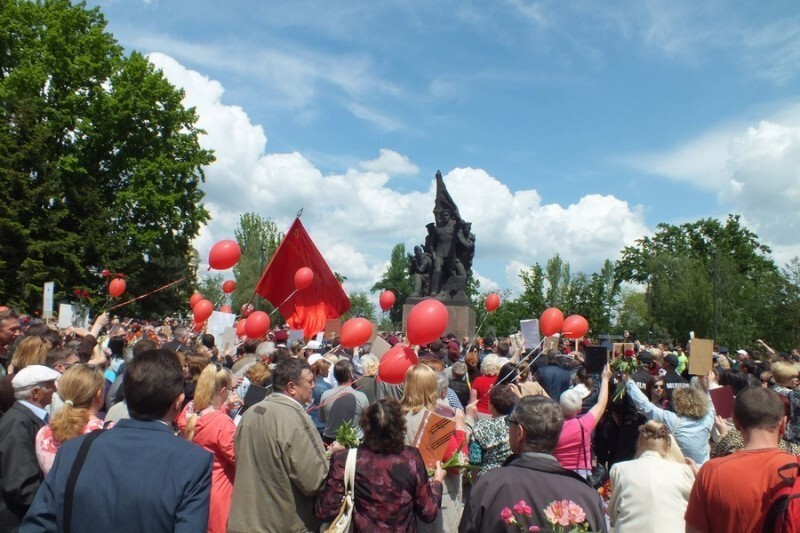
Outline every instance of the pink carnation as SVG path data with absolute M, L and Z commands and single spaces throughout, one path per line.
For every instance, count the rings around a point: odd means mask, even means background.
M 520 514 L 528 516 L 532 516 L 532 509 L 524 500 L 520 500 L 513 508 L 514 512 Z
M 506 506 L 501 512 L 501 517 L 506 524 L 515 524 L 517 521 L 513 514 L 512 510 Z
M 584 522 L 586 518 L 585 514 L 582 508 L 574 502 L 565 500 L 551 502 L 544 512 L 549 521 L 554 525 L 568 526 L 571 525 L 578 525 Z
M 538 533 L 542 530 L 541 529 L 538 525 L 533 525 L 529 527 L 528 532 L 531 533 Z

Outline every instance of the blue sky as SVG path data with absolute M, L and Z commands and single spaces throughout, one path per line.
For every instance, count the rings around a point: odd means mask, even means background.
M 247 1 L 234 3 L 170 0 L 96 2 L 109 20 L 108 28 L 126 49 L 145 52 L 172 82 L 185 88 L 187 104 L 196 106 L 207 134 L 202 143 L 217 152 L 218 161 L 207 170 L 206 200 L 214 218 L 195 243 L 204 258 L 214 241 L 231 237 L 240 212 L 255 211 L 287 227 L 298 208 L 305 207 L 303 220 L 334 270 L 349 276 L 349 290 L 368 288 L 381 274 L 394 244 L 403 241 L 409 248 L 424 238 L 424 225 L 432 219 L 434 173 L 440 168 L 464 218 L 471 221 L 477 237 L 475 269 L 485 288 L 518 288 L 517 270 L 558 253 L 587 273 L 662 222 L 677 223 L 738 212 L 783 263 L 800 252 L 800 92 L 800 3 L 787 1 L 743 2 L 703 1 L 534 2 L 521 0 L 417 2 L 413 0 L 372 2 Z

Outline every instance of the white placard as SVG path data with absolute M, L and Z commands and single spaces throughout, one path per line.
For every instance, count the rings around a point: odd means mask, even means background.
M 54 309 L 54 282 L 46 282 L 43 286 L 43 318 L 46 319 L 52 317 Z
M 223 346 L 224 340 L 225 329 L 228 328 L 234 327 L 236 315 L 229 313 L 214 311 L 209 319 L 207 323 L 206 332 L 213 335 L 217 346 Z
M 539 330 L 539 319 L 528 319 L 526 320 L 520 320 L 520 329 L 527 350 L 531 350 L 538 346 L 541 340 Z
M 228 353 L 235 345 L 237 335 L 236 334 L 236 327 L 225 327 L 223 332 L 222 349 L 222 353 Z
M 59 303 L 58 324 L 59 329 L 65 329 L 73 325 L 73 321 L 75 313 L 72 304 Z

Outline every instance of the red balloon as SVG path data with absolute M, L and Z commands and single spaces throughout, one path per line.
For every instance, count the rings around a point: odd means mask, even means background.
M 444 304 L 435 299 L 428 298 L 415 305 L 409 313 L 407 319 L 407 337 L 410 343 L 418 345 L 425 345 L 439 339 L 446 329 L 449 321 L 447 309 Z
M 569 316 L 564 320 L 562 328 L 563 330 L 563 336 L 570 339 L 577 339 L 585 336 L 589 328 L 589 323 L 583 316 L 575 314 Z
M 192 308 L 193 309 L 196 303 L 204 299 L 204 297 L 199 293 L 195 292 L 190 298 L 189 302 L 190 304 L 190 308 Z
M 352 348 L 363 345 L 371 338 L 373 331 L 373 326 L 371 322 L 365 318 L 359 317 L 348 319 L 342 326 L 340 336 L 340 345 L 346 348 Z
M 226 280 L 222 285 L 222 291 L 227 294 L 231 293 L 235 290 L 236 286 L 236 282 L 232 280 Z
M 126 289 L 126 283 L 124 279 L 117 278 L 110 281 L 108 288 L 108 292 L 111 297 L 117 297 L 124 293 Z
M 492 293 L 487 296 L 485 303 L 485 308 L 487 312 L 493 312 L 499 307 L 500 303 L 500 297 L 496 293 Z
M 232 308 L 228 305 L 224 305 L 220 307 L 219 311 L 225 313 L 232 313 Z
M 193 331 L 198 333 L 202 331 L 206 324 L 206 322 L 196 322 L 193 327 Z
M 245 331 L 246 323 L 246 319 L 242 318 L 242 319 L 238 320 L 236 324 L 236 330 L 237 336 L 242 337 L 246 336 L 246 329 Z
M 540 317 L 540 330 L 544 336 L 551 336 L 561 331 L 564 320 L 562 311 L 554 307 L 552 307 L 545 310 Z
M 401 344 L 397 344 L 388 351 L 382 356 L 378 369 L 378 375 L 381 381 L 391 384 L 399 384 L 403 382 L 407 370 L 418 363 L 418 358 L 414 351 L 409 346 Z
M 212 248 L 209 255 L 209 264 L 211 268 L 219 270 L 225 270 L 234 266 L 238 261 L 241 255 L 241 251 L 237 242 L 232 240 L 223 240 L 216 243 Z
M 395 303 L 396 299 L 395 295 L 391 290 L 386 290 L 381 293 L 379 299 L 379 303 L 382 310 L 386 311 L 393 307 Z
M 201 323 L 205 321 L 210 317 L 213 312 L 213 305 L 208 299 L 202 299 L 197 302 L 193 308 L 193 316 L 196 323 Z
M 314 274 L 313 270 L 307 267 L 302 267 L 296 271 L 294 279 L 295 286 L 297 290 L 303 290 L 309 287 L 313 282 L 314 278 Z
M 268 314 L 262 311 L 255 311 L 246 319 L 245 332 L 249 339 L 256 339 L 265 335 L 268 331 L 270 327 L 270 318 Z

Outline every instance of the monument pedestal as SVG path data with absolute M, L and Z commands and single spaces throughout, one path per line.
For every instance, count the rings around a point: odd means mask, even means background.
M 460 344 L 462 336 L 472 338 L 475 332 L 476 322 L 476 316 L 475 312 L 471 306 L 467 304 L 443 302 L 448 312 L 448 326 L 444 334 L 450 333 L 455 334 Z M 407 325 L 407 317 L 412 308 L 420 301 L 425 298 L 408 298 L 403 306 L 403 314 L 402 325 L 403 331 L 406 331 Z

